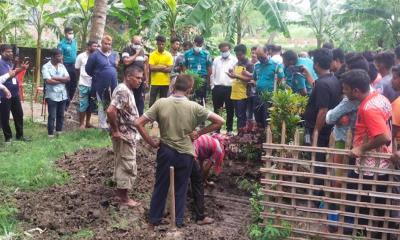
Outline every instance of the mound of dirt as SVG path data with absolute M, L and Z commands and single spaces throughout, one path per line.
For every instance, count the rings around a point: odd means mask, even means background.
M 36 228 L 46 229 L 44 233 L 35 235 L 33 239 L 79 239 L 85 237 L 84 233 L 89 233 L 89 237 L 93 239 L 165 239 L 166 231 L 160 230 L 154 231 L 149 229 L 146 221 L 151 193 L 153 189 L 155 169 L 155 152 L 146 145 L 139 143 L 137 153 L 138 175 L 134 189 L 130 191 L 132 198 L 137 199 L 142 203 L 142 207 L 133 210 L 119 205 L 114 201 L 112 183 L 111 179 L 114 165 L 112 149 L 82 150 L 74 154 L 65 156 L 57 162 L 58 166 L 69 174 L 71 179 L 67 184 L 60 186 L 54 186 L 34 192 L 22 192 L 15 195 L 19 211 L 18 217 L 23 222 L 22 226 L 24 230 Z M 206 203 L 207 215 L 216 219 L 216 223 L 208 226 L 198 226 L 191 221 L 191 210 L 186 211 L 186 227 L 179 229 L 183 235 L 183 239 L 203 240 L 214 239 L 247 239 L 246 235 L 247 226 L 250 218 L 249 214 L 248 197 L 245 192 L 238 190 L 234 180 L 239 176 L 254 175 L 258 170 L 258 166 L 248 167 L 233 165 L 225 168 L 225 172 L 215 179 L 217 186 L 213 189 L 206 189 Z M 169 229 L 166 225 L 164 229 Z

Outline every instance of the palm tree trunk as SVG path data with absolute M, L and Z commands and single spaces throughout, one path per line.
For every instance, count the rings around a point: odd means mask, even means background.
M 95 0 L 95 5 L 91 23 L 92 23 L 92 26 L 90 32 L 90 40 L 96 41 L 100 41 L 103 36 L 105 28 L 106 23 L 107 11 L 107 0 Z
M 240 17 L 237 22 L 237 26 L 236 33 L 237 31 L 237 36 L 236 41 L 237 39 L 237 44 L 240 44 L 242 39 L 242 22 L 240 21 Z

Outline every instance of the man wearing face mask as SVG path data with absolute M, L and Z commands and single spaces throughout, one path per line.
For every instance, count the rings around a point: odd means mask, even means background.
M 64 30 L 65 36 L 60 42 L 57 47 L 57 48 L 61 50 L 63 57 L 64 65 L 66 68 L 70 77 L 70 80 L 66 85 L 67 90 L 68 94 L 68 99 L 66 105 L 67 109 L 74 96 L 77 86 L 77 78 L 75 70 L 75 64 L 77 56 L 77 43 L 75 39 L 74 38 L 74 32 L 72 28 L 67 26 Z
M 131 44 L 122 51 L 122 58 L 125 68 L 131 65 L 136 65 L 140 67 L 144 70 L 143 78 L 139 88 L 133 90 L 134 95 L 139 114 L 140 117 L 143 113 L 144 109 L 144 101 L 146 88 L 148 88 L 149 72 L 148 58 L 145 55 L 145 51 L 142 42 L 141 36 L 134 36 L 131 41 Z
M 269 107 L 267 103 L 263 102 L 261 96 L 266 92 L 274 92 L 274 86 L 282 80 L 284 76 L 283 68 L 282 65 L 269 58 L 271 57 L 267 53 L 267 49 L 264 47 L 257 47 L 256 54 L 259 62 L 254 65 L 253 79 L 256 81 L 256 90 L 255 107 L 254 114 L 258 129 L 259 128 L 264 129 L 267 125 L 266 119 L 268 118 L 268 109 Z
M 79 120 L 81 129 L 93 127 L 90 124 L 91 113 L 90 96 L 92 82 L 92 78 L 86 73 L 85 68 L 88 59 L 91 54 L 96 51 L 98 46 L 97 42 L 93 41 L 88 41 L 86 51 L 78 55 L 75 65 L 77 75 L 79 76 L 79 84 L 78 88 L 79 94 Z M 86 119 L 86 125 L 85 122 L 85 117 Z
M 232 80 L 229 75 L 232 71 L 235 65 L 238 61 L 237 58 L 230 53 L 231 47 L 230 43 L 223 43 L 219 44 L 219 48 L 221 55 L 215 58 L 213 63 L 212 70 L 212 74 L 210 78 L 210 83 L 212 91 L 212 96 L 214 112 L 218 115 L 220 110 L 224 105 L 227 113 L 226 125 L 227 123 L 227 132 L 231 134 L 233 126 L 234 107 L 232 99 L 231 101 L 232 84 Z
M 204 40 L 203 36 L 196 36 L 194 40 L 194 44 L 193 48 L 185 52 L 184 56 L 184 60 L 182 66 L 183 72 L 187 69 L 192 71 L 200 76 L 204 79 L 204 84 L 200 88 L 195 91 L 195 96 L 196 100 L 199 104 L 204 105 L 206 100 L 207 94 L 207 84 L 209 81 L 212 71 L 212 61 L 211 56 L 209 52 L 203 48 Z

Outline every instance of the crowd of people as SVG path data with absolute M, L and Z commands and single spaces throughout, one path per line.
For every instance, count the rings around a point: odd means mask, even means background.
M 45 85 L 45 97 L 48 108 L 48 137 L 52 138 L 63 131 L 64 111 L 70 106 L 77 87 L 79 94 L 79 121 L 81 129 L 93 127 L 90 122 L 92 110 L 97 109 L 100 129 L 110 132 L 115 158 L 114 178 L 117 186 L 116 197 L 123 204 L 136 208 L 140 203 L 129 198 L 128 191 L 133 185 L 137 174 L 136 157 L 136 142 L 141 138 L 157 150 L 156 180 L 150 206 L 149 223 L 157 226 L 163 217 L 169 185 L 169 166 L 175 167 L 176 224 L 182 227 L 188 185 L 191 181 L 196 221 L 200 224 L 209 224 L 214 220 L 204 215 L 204 188 L 210 168 L 214 164 L 216 173 L 220 172 L 227 140 L 226 136 L 233 135 L 233 118 L 237 117 L 237 135 L 260 131 L 267 127 L 270 103 L 263 101 L 262 94 L 275 91 L 280 84 L 286 84 L 294 93 L 309 97 L 304 116 L 305 142 L 311 144 L 313 136 L 318 136 L 317 143 L 318 147 L 328 147 L 330 136 L 333 130 L 337 148 L 344 148 L 348 130 L 353 131 L 353 148 L 354 164 L 385 169 L 392 164 L 398 165 L 400 154 L 395 151 L 391 160 L 381 160 L 370 157 L 360 162 L 360 157 L 367 151 L 393 153 L 392 144 L 400 134 L 400 62 L 400 46 L 393 51 L 369 52 L 345 52 L 329 43 L 318 49 L 308 52 L 283 51 L 280 46 L 273 44 L 249 47 L 241 43 L 234 47 L 226 41 L 218 45 L 220 55 L 213 58 L 207 50 L 202 36 L 196 36 L 192 42 L 182 42 L 178 37 L 168 40 L 163 36 L 156 36 L 155 41 L 156 48 L 148 54 L 140 36 L 134 36 L 128 46 L 119 54 L 112 49 L 112 38 L 105 34 L 100 43 L 89 41 L 85 50 L 78 55 L 76 42 L 72 28 L 65 28 L 65 37 L 51 53 L 51 60 L 42 67 L 42 74 Z M 23 134 L 23 116 L 15 75 L 29 67 L 29 63 L 25 61 L 14 62 L 12 46 L 6 44 L 1 46 L 0 77 L 1 102 L 0 110 L 5 142 L 11 142 L 12 135 L 9 123 L 10 111 L 13 115 L 17 140 L 27 140 Z M 145 124 L 157 122 L 160 132 L 160 139 L 156 140 L 149 136 Z M 206 109 L 207 93 L 211 89 L 213 111 Z M 203 80 L 201 86 L 196 86 L 193 77 L 188 72 L 195 74 Z M 149 89 L 149 108 L 145 113 L 145 96 Z M 315 166 L 315 173 L 326 174 L 326 168 Z M 373 179 L 373 173 L 363 171 L 364 179 Z M 227 134 L 218 134 L 225 121 Z M 317 154 L 316 161 L 326 161 L 325 155 Z M 223 107 L 226 111 L 226 120 L 218 115 Z M 375 191 L 386 192 L 388 187 L 378 186 Z M 358 178 L 360 172 L 353 172 L 347 177 Z M 324 185 L 324 180 L 316 179 L 315 184 Z M 377 179 L 386 180 L 388 175 L 379 175 Z M 350 193 L 347 200 L 356 200 Z M 335 157 L 336 163 L 341 163 L 342 159 Z M 346 211 L 354 211 L 354 207 L 347 207 Z M 212 121 L 210 125 L 205 125 L 206 120 Z M 318 190 L 317 195 L 325 194 Z

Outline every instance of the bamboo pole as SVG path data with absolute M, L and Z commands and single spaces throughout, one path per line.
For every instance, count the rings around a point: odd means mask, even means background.
M 170 190 L 171 208 L 171 215 L 170 213 L 171 219 L 171 230 L 176 230 L 176 219 L 175 202 L 175 191 L 174 174 L 174 167 L 170 167 Z

